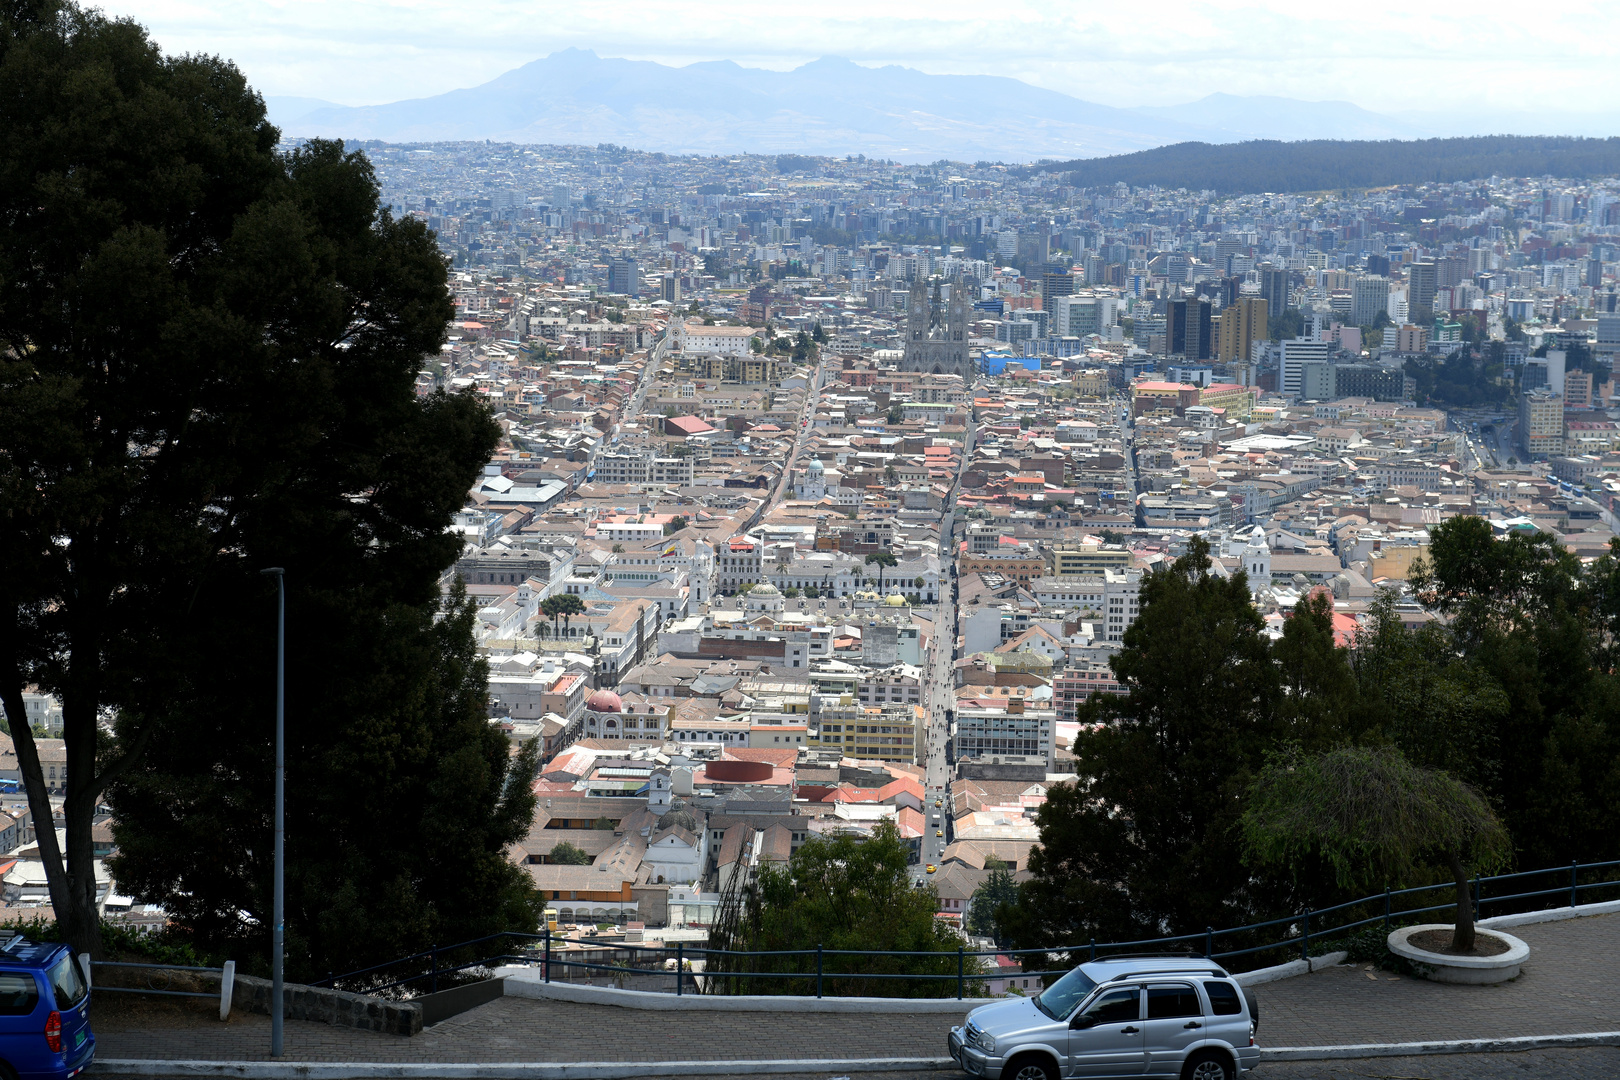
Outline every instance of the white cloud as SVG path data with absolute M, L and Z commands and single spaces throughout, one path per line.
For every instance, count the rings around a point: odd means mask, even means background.
M 215 52 L 235 60 L 262 92 L 365 104 L 431 95 L 485 81 L 513 67 L 572 45 L 602 54 L 678 64 L 717 59 L 781 69 L 827 54 L 867 64 L 897 63 L 936 73 L 1008 75 L 1106 105 L 1173 105 L 1217 92 L 1347 100 L 1377 111 L 1613 113 L 1620 96 L 1620 71 L 1611 46 L 1620 31 L 1620 5 L 1584 2 L 1544 8 L 1487 0 L 1465 6 L 1386 0 L 1330 5 L 1258 0 L 1222 5 L 1177 0 L 1138 6 L 1080 0 L 902 3 L 891 0 L 781 0 L 768 6 L 740 0 L 619 0 L 611 4 L 554 0 L 405 0 L 389 3 L 365 0 L 113 0 L 105 10 L 140 20 L 167 50 Z

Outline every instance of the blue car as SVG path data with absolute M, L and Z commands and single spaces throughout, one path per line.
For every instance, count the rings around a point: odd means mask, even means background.
M 66 1080 L 81 1073 L 94 1058 L 95 1039 L 89 1024 L 90 989 L 86 977 L 67 945 L 34 942 L 20 936 L 0 938 L 0 1080 Z

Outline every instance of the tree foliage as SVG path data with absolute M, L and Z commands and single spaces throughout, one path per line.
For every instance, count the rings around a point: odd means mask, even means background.
M 1000 921 L 1005 917 L 1003 909 L 1017 904 L 1018 887 L 1007 864 L 993 857 L 986 860 L 987 875 L 974 891 L 969 901 L 966 928 L 969 934 L 979 937 L 988 937 L 1000 942 L 1004 937 Z
M 1228 144 L 1186 142 L 1128 154 L 1030 166 L 1016 172 L 1027 177 L 1037 172 L 1067 174 L 1067 183 L 1080 188 L 1110 187 L 1121 182 L 1137 187 L 1212 189 L 1222 192 L 1307 192 L 1426 183 L 1445 183 L 1494 176 L 1604 177 L 1620 172 L 1620 139 L 1496 135 L 1475 137 L 1416 140 L 1305 140 L 1294 142 L 1259 140 Z
M 561 865 L 592 865 L 593 859 L 587 852 L 568 841 L 561 841 L 554 846 L 547 857 L 549 862 Z
M 909 874 L 909 851 L 893 822 L 881 822 L 868 839 L 852 835 L 814 836 L 794 852 L 787 864 L 762 863 L 757 881 L 747 887 L 735 913 L 722 913 L 720 924 L 710 936 L 710 948 L 733 950 L 863 950 L 932 953 L 940 956 L 822 956 L 823 994 L 846 996 L 936 997 L 956 996 L 960 935 L 936 917 L 939 897 L 933 888 L 913 886 Z M 711 956 L 708 970 L 802 972 L 808 977 L 799 980 L 713 978 L 713 993 L 815 994 L 816 956 L 769 956 L 763 968 L 752 967 L 752 958 Z M 929 974 L 941 976 L 938 980 L 840 978 L 855 971 L 876 974 Z M 967 975 L 978 974 L 970 964 Z
M 1408 886 L 1423 864 L 1437 862 L 1452 872 L 1458 898 L 1453 947 L 1465 951 L 1473 947 L 1473 913 L 1469 887 L 1470 875 L 1498 869 L 1511 854 L 1507 833 L 1481 794 L 1442 771 L 1412 766 L 1395 748 L 1339 748 L 1315 756 L 1281 755 L 1268 764 L 1252 788 L 1241 825 L 1247 852 L 1259 864 L 1289 868 L 1313 857 L 1326 861 L 1343 888 L 1365 892 L 1380 886 Z
M 77 949 L 96 951 L 89 823 L 98 802 L 116 808 L 119 886 L 165 906 L 202 950 L 248 957 L 269 955 L 276 586 L 259 569 L 285 566 L 288 580 L 289 972 L 305 974 L 417 948 L 423 937 L 526 918 L 533 889 L 501 851 L 526 820 L 532 749 L 515 759 L 485 716 L 485 674 L 472 643 L 472 610 L 459 598 L 443 613 L 437 578 L 459 553 L 447 526 L 499 434 L 485 407 L 469 397 L 415 394 L 422 357 L 436 354 L 452 311 L 438 247 L 420 222 L 393 219 L 379 207 L 376 178 L 364 156 L 318 140 L 281 154 L 261 101 L 233 67 L 211 56 L 165 57 L 136 25 L 56 2 L 0 9 L 0 339 L 0 560 L 0 697 L 15 711 L 14 688 L 33 682 L 62 698 L 68 751 L 65 868 L 49 829 L 40 836 L 58 918 Z M 13 727 L 26 776 L 33 744 Z
M 1078 782 L 1053 787 L 1037 815 L 1041 843 L 1030 854 L 1031 879 L 1021 887 L 1019 908 L 1008 927 L 1021 947 L 1188 932 L 1214 925 L 1236 925 L 1288 901 L 1286 887 L 1257 879 L 1243 867 L 1236 828 L 1243 792 L 1282 732 L 1279 675 L 1242 573 L 1226 579 L 1211 573 L 1206 542 L 1196 538 L 1174 566 L 1145 575 L 1140 590 L 1141 611 L 1110 664 L 1128 696 L 1094 695 L 1080 707 L 1081 731 L 1074 744 Z

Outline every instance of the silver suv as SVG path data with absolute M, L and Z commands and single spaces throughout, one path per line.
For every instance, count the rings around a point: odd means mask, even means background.
M 1222 968 L 1208 960 L 1168 957 L 1101 958 L 1072 969 L 1035 998 L 1015 998 L 980 1007 L 970 1012 L 963 1027 L 952 1027 L 948 1037 L 949 1054 L 967 1073 L 995 1080 L 1064 1080 L 1074 1077 L 1155 1077 L 1188 1080 L 1231 1080 L 1257 1066 L 1260 1052 L 1255 1042 L 1259 1010 L 1251 992 L 1239 986 Z

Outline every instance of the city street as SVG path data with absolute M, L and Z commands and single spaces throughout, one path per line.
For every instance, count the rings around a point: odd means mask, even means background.
M 951 772 L 946 753 L 951 733 L 948 712 L 954 708 L 954 647 L 956 636 L 956 590 L 953 569 L 955 565 L 955 503 L 962 473 L 972 452 L 974 432 L 970 422 L 957 475 L 953 484 L 941 524 L 940 551 L 942 570 L 947 580 L 941 591 L 941 599 L 935 610 L 933 646 L 930 650 L 924 698 L 929 711 L 924 760 L 927 803 L 925 807 L 926 826 L 917 873 L 925 875 L 928 864 L 938 865 L 949 836 L 950 809 L 948 795 Z

